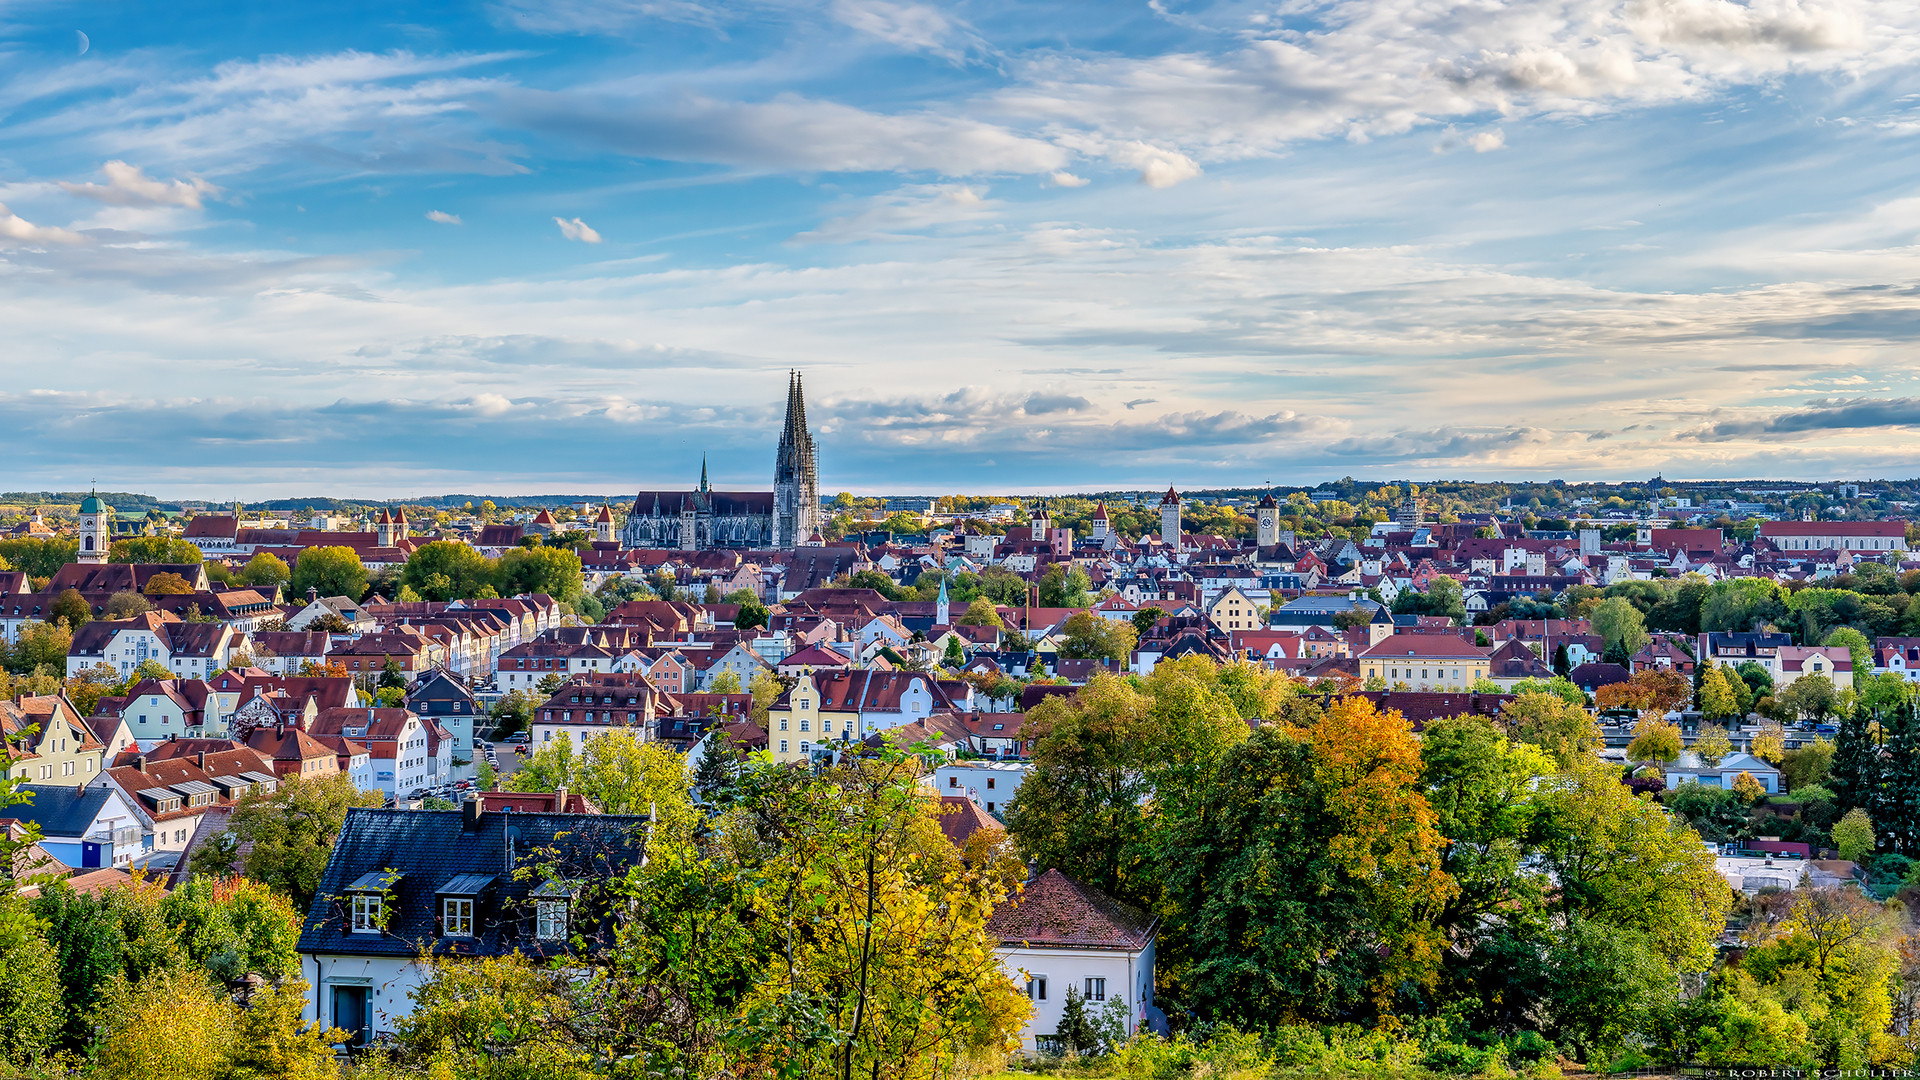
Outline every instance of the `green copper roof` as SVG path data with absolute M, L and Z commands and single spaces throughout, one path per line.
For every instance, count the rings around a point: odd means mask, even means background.
M 111 511 L 96 495 L 90 494 L 80 505 L 79 512 L 83 514 L 99 514 Z

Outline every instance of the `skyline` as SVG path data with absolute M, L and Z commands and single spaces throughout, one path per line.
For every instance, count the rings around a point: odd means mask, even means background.
M 1352 476 L 1599 480 L 1651 477 L 1814 479 L 1920 475 L 1914 172 L 1920 9 L 1872 1 L 1560 0 L 1519 11 L 1377 2 L 1157 4 L 1099 10 L 1064 4 L 508 0 L 236 12 L 219 3 L 90 12 L 41 1 L 0 3 L 0 289 L 9 315 L 0 369 L 0 448 L 10 488 L 153 490 L 178 498 L 548 493 L 690 485 L 706 455 L 718 485 L 759 488 L 772 465 L 788 368 L 806 374 L 823 491 L 981 493 L 1294 485 Z

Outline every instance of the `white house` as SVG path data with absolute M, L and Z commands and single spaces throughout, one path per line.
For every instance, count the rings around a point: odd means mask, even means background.
M 1769 795 L 1782 791 L 1780 773 L 1774 766 L 1748 753 L 1736 752 L 1724 758 L 1717 765 L 1707 766 L 1693 753 L 1685 752 L 1679 760 L 1665 770 L 1667 789 L 1674 789 L 1685 783 L 1698 783 L 1711 787 L 1731 789 L 1741 773 L 1750 773 Z
M 1026 992 L 1033 1010 L 1021 1037 L 1022 1049 L 1030 1053 L 1050 1049 L 1058 1028 L 1067 989 L 1072 986 L 1086 998 L 1089 1011 L 1096 1019 L 1109 1014 L 1123 1016 L 1128 1035 L 1143 1026 L 1165 1034 L 1166 1020 L 1153 1003 L 1156 918 L 1051 869 L 1029 883 L 1021 894 L 1002 903 L 989 919 L 988 930 L 1000 938 L 999 954 L 1012 980 Z
M 414 1010 L 412 995 L 427 975 L 418 959 L 423 948 L 440 957 L 490 957 L 521 953 L 542 964 L 582 950 L 603 955 L 612 947 L 611 922 L 604 911 L 581 911 L 571 880 L 586 874 L 620 873 L 640 857 L 645 818 L 610 815 L 481 812 L 481 802 L 471 799 L 461 810 L 413 811 L 355 808 L 348 812 L 296 944 L 309 991 L 302 1018 L 347 1031 L 351 1044 L 365 1045 Z
M 1030 767 L 1029 763 L 1012 761 L 958 760 L 938 766 L 935 771 L 933 781 L 938 794 L 944 796 L 965 796 L 992 814 L 1004 815 L 1007 805 L 1017 793 Z
M 247 647 L 246 636 L 229 625 L 213 622 L 184 622 L 162 612 L 149 612 L 127 620 L 95 620 L 86 624 L 72 637 L 67 660 L 67 675 L 71 677 L 102 663 L 127 675 L 147 660 L 155 661 L 178 677 L 203 678 L 224 667 L 233 654 Z

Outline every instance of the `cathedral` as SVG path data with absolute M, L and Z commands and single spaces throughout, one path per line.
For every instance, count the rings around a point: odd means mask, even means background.
M 621 534 L 622 548 L 664 548 L 691 550 L 714 547 L 789 548 L 804 545 L 820 526 L 816 449 L 807 425 L 800 375 L 795 371 L 790 378 L 785 424 L 776 455 L 772 491 L 755 492 L 718 492 L 710 489 L 704 464 L 698 488 L 688 491 L 641 491 L 636 497 Z

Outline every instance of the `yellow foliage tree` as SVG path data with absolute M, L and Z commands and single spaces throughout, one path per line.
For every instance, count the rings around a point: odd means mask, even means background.
M 1725 671 L 1718 665 L 1714 665 L 1702 676 L 1701 693 L 1702 711 L 1709 720 L 1720 720 L 1736 716 L 1738 712 L 1738 699 Z
M 100 1011 L 103 1031 L 94 1062 L 102 1074 L 114 1080 L 216 1080 L 240 1029 L 237 1008 L 211 985 L 202 971 L 164 968 L 150 972 L 135 985 L 122 974 L 114 976 Z
M 1628 758 L 1637 761 L 1653 761 L 1663 763 L 1675 760 L 1680 756 L 1683 748 L 1682 734 L 1677 726 L 1665 720 L 1650 716 L 1640 721 L 1636 728 L 1636 734 L 1628 748 Z
M 1315 760 L 1315 778 L 1327 793 L 1327 810 L 1340 821 L 1340 830 L 1329 845 L 1329 856 L 1355 879 L 1373 883 L 1374 919 L 1386 933 L 1392 954 L 1374 991 L 1384 1011 L 1396 987 L 1407 981 L 1428 985 L 1437 975 L 1444 941 L 1434 922 L 1459 887 L 1442 869 L 1441 850 L 1445 843 L 1436 826 L 1436 814 L 1417 788 L 1422 766 L 1418 742 L 1404 716 L 1396 710 L 1379 711 L 1368 698 L 1351 697 L 1334 700 L 1308 732 Z
M 1766 796 L 1765 787 L 1749 772 L 1743 770 L 1735 779 L 1731 789 L 1741 801 L 1750 805 L 1758 802 Z

